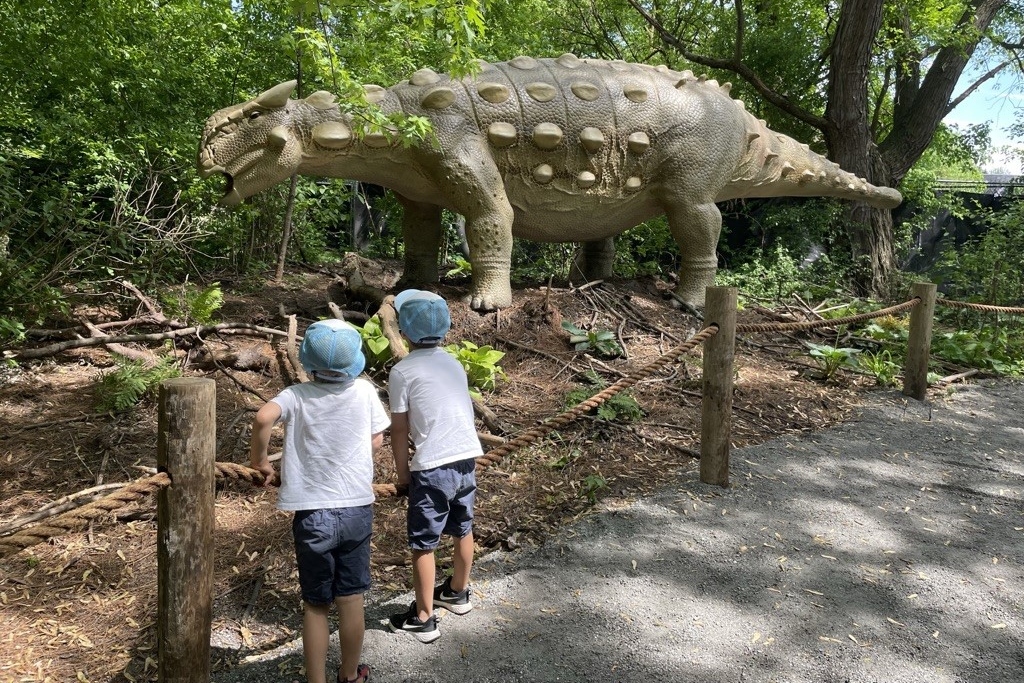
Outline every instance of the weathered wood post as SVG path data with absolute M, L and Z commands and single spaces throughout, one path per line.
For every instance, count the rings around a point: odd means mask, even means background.
M 730 287 L 708 287 L 706 291 L 705 325 L 718 325 L 718 332 L 704 344 L 703 359 L 700 480 L 705 483 L 726 487 L 729 485 L 729 459 L 731 431 L 734 349 L 736 325 L 737 289 Z
M 921 401 L 925 398 L 927 386 L 927 375 L 937 286 L 933 283 L 915 283 L 912 290 L 913 296 L 920 297 L 921 302 L 911 310 L 906 363 L 904 370 L 904 383 L 903 394 Z
M 212 609 L 214 508 L 216 437 L 215 383 L 212 379 L 180 378 L 165 381 L 160 385 L 157 463 L 159 471 L 167 471 L 172 483 L 158 492 L 158 603 L 157 607 L 158 679 L 161 683 L 208 683 L 210 679 L 210 644 Z

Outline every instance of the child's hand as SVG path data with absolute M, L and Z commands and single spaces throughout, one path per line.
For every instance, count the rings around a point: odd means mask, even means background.
M 401 497 L 407 497 L 409 490 L 409 483 L 397 483 L 396 486 L 396 496 Z
M 261 486 L 265 488 L 269 488 L 273 486 L 279 485 L 279 478 L 276 471 L 273 466 L 268 462 L 261 466 L 252 468 L 255 469 L 263 474 L 264 478 Z

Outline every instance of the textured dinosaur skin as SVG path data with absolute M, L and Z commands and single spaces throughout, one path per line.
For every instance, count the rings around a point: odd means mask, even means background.
M 385 133 L 353 134 L 352 115 L 341 113 L 332 95 L 321 90 L 300 101 L 289 99 L 296 82 L 284 82 L 250 101 L 222 109 L 207 120 L 197 159 L 202 177 L 223 173 L 229 182 L 221 203 L 230 206 L 297 173 L 365 181 L 392 188 L 404 208 L 403 230 L 406 258 L 403 285 L 437 282 L 442 207 L 465 216 L 473 279 L 469 302 L 474 309 L 487 310 L 511 305 L 510 262 L 513 236 L 548 242 L 587 242 L 588 276 L 610 275 L 610 238 L 644 221 L 665 213 L 682 257 L 676 296 L 683 304 L 702 306 L 705 287 L 713 282 L 721 218 L 716 202 L 739 197 L 833 196 L 891 209 L 903 200 L 897 190 L 870 185 L 792 139 L 772 131 L 729 96 L 729 85 L 660 67 L 563 55 L 555 59 L 516 58 L 504 63 L 482 64 L 480 73 L 456 80 L 423 68 L 393 87 L 364 86 L 368 102 L 384 111 L 426 116 L 431 122 L 437 140 L 408 149 Z

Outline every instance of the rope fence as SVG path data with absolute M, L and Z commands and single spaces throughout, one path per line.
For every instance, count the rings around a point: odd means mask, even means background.
M 500 463 L 503 459 L 577 420 L 621 392 L 657 373 L 705 343 L 718 333 L 720 327 L 713 325 L 705 327 L 688 339 L 637 370 L 625 376 L 588 399 L 565 411 L 547 419 L 539 425 L 522 431 L 512 439 L 489 450 L 476 459 L 478 471 Z M 172 483 L 171 477 L 165 471 L 154 475 L 136 480 L 108 495 L 79 508 L 6 536 L 0 536 L 0 559 L 54 538 L 83 530 L 96 520 L 144 499 Z M 921 304 L 923 298 L 916 296 L 908 301 L 874 311 L 836 318 L 811 321 L 737 324 L 734 331 L 738 334 L 807 331 L 820 328 L 854 324 L 886 316 L 897 315 L 913 309 Z M 257 486 L 263 486 L 264 474 L 239 463 L 216 461 L 214 465 L 216 478 L 245 482 Z M 1024 308 L 997 306 L 935 298 L 933 303 L 951 308 L 993 313 L 1024 314 Z M 373 491 L 377 499 L 398 496 L 395 484 L 373 484 Z

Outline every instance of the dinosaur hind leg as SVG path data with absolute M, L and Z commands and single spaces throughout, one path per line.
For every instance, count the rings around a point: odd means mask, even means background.
M 570 280 L 574 282 L 581 280 L 587 282 L 612 277 L 615 255 L 614 236 L 602 240 L 585 242 L 581 246 L 573 262 L 570 272 Z
M 405 254 L 405 263 L 402 278 L 398 283 L 399 287 L 417 286 L 436 283 L 439 279 L 438 259 L 442 232 L 442 211 L 440 206 L 419 202 L 415 202 L 398 195 L 399 200 L 403 207 L 402 229 Z
M 685 306 L 700 308 L 704 305 L 706 287 L 712 285 L 717 268 L 717 245 L 721 229 L 721 215 L 716 205 L 710 202 L 703 204 L 673 204 L 666 211 L 671 232 L 679 247 L 681 259 L 678 284 L 675 292 L 679 302 Z

